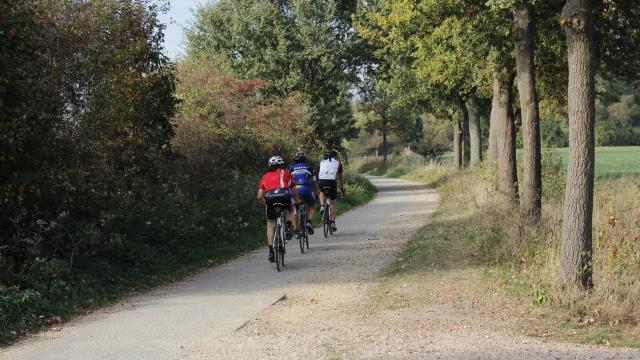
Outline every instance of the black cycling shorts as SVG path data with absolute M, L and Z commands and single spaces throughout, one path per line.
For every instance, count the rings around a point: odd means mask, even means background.
M 292 210 L 291 199 L 291 195 L 288 189 L 275 189 L 265 193 L 265 211 L 267 220 L 276 220 L 280 215 L 282 211 L 288 210 Z
M 333 200 L 337 199 L 337 181 L 335 180 L 324 180 L 320 179 L 318 182 L 319 187 L 322 192 L 326 193 L 328 192 L 329 197 L 332 201 Z

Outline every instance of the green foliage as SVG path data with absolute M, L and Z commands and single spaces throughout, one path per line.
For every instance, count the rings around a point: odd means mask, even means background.
M 182 100 L 179 113 L 175 120 L 177 128 L 174 144 L 179 152 L 187 158 L 192 165 L 202 169 L 206 173 L 210 173 L 209 167 L 213 164 L 222 171 L 234 170 L 256 174 L 256 170 L 263 169 L 268 157 L 276 153 L 286 156 L 290 154 L 298 147 L 304 147 L 310 150 L 314 144 L 312 140 L 313 131 L 308 124 L 308 103 L 298 94 L 292 93 L 287 96 L 273 99 L 264 99 L 260 94 L 261 88 L 268 86 L 268 82 L 261 80 L 241 80 L 223 72 L 215 61 L 206 57 L 193 57 L 181 63 L 179 67 L 179 84 L 177 94 Z
M 350 208 L 364 204 L 372 198 L 376 191 L 375 187 L 365 178 L 358 175 L 348 174 L 345 177 L 345 189 L 346 195 L 338 204 L 339 210 L 338 208 L 339 213 L 345 211 Z
M 597 79 L 597 88 L 595 138 L 597 146 L 619 146 L 640 145 L 640 106 L 637 100 L 637 91 L 631 83 L 621 80 L 607 80 L 601 78 Z M 564 115 L 559 115 L 548 109 L 544 114 L 541 124 L 541 137 L 543 145 L 547 147 L 554 147 L 559 148 L 568 146 L 568 126 Z
M 636 97 L 637 91 L 630 83 L 618 80 L 616 81 L 609 81 L 600 79 L 597 84 L 597 89 L 599 94 L 596 105 L 597 112 L 596 123 L 596 145 L 601 146 L 640 145 L 640 139 L 637 132 L 640 131 L 640 106 L 637 102 Z
M 302 93 L 309 102 L 309 121 L 320 141 L 331 147 L 341 147 L 343 139 L 353 138 L 357 133 L 351 111 L 349 87 L 355 80 L 359 44 L 351 29 L 349 13 L 353 7 L 350 2 L 327 0 L 301 0 L 277 2 L 264 0 L 224 1 L 205 5 L 197 10 L 197 19 L 187 34 L 189 56 L 204 55 L 213 57 L 225 68 L 231 69 L 236 76 L 246 79 L 264 79 L 270 82 L 260 90 L 267 97 L 284 97 L 293 91 Z
M 541 141 L 543 145 L 548 148 L 554 148 L 565 147 L 569 146 L 567 132 L 568 128 L 564 121 L 561 120 L 551 113 L 547 111 L 540 124 Z
M 159 240 L 176 232 L 129 231 L 131 224 L 139 225 L 162 217 L 164 208 L 157 206 L 175 194 L 167 190 L 170 180 L 165 171 L 172 154 L 169 141 L 173 135 L 171 119 L 176 109 L 173 66 L 162 53 L 163 29 L 157 19 L 158 7 L 146 1 L 97 1 L 18 2 L 0 5 L 0 25 L 6 37 L 2 37 L 0 104 L 1 149 L 0 168 L 4 175 L 0 181 L 0 281 L 3 285 L 2 295 L 3 325 L 0 332 L 0 342 L 24 333 L 28 328 L 45 322 L 50 315 L 58 312 L 57 305 L 75 302 L 79 296 L 78 284 L 96 285 L 96 278 L 108 278 L 118 266 L 127 268 L 132 274 L 145 267 L 143 260 L 171 247 Z
M 566 182 L 565 169 L 561 155 L 556 151 L 552 149 L 544 149 L 541 155 L 542 181 L 542 195 L 544 201 L 554 204 L 562 204 Z
M 159 7 L 147 1 L 94 1 L 19 2 L 12 6 L 0 5 L 0 29 L 9 36 L 1 38 L 0 128 L 1 172 L 12 175 L 0 177 L 0 342 L 6 342 L 57 317 L 65 318 L 84 308 L 98 306 L 136 288 L 150 286 L 230 257 L 256 245 L 263 236 L 246 236 L 261 228 L 263 215 L 254 198 L 257 179 L 270 152 L 290 153 L 296 146 L 312 144 L 307 103 L 296 93 L 266 101 L 258 92 L 269 83 L 263 80 L 240 80 L 222 72 L 214 62 L 205 58 L 193 58 L 179 66 L 180 83 L 176 93 L 176 67 L 162 54 L 163 26 L 157 21 Z

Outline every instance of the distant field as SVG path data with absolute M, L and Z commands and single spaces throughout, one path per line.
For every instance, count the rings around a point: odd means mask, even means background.
M 640 146 L 623 146 L 619 147 L 596 147 L 596 158 L 595 171 L 597 175 L 609 176 L 613 176 L 636 173 L 640 174 Z M 561 156 L 565 169 L 567 168 L 568 156 L 569 148 L 559 148 L 555 149 Z M 440 157 L 440 161 L 451 164 L 451 153 L 447 153 Z M 518 149 L 518 160 L 521 160 L 522 149 Z
M 596 158 L 595 171 L 597 175 L 619 175 L 633 173 L 640 173 L 640 146 L 634 147 L 596 147 Z M 556 150 L 561 155 L 565 169 L 567 167 L 569 148 L 561 148 Z

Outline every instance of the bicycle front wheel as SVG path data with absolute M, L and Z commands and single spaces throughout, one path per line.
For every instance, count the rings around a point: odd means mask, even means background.
M 324 209 L 322 219 L 323 225 L 323 229 L 324 237 L 326 238 L 328 237 L 329 227 L 329 223 L 328 218 L 329 220 L 329 215 L 328 213 L 329 209 L 327 205 L 323 205 Z
M 305 253 L 305 246 L 304 248 L 306 234 L 303 232 L 302 231 L 299 235 L 299 242 L 301 253 Z

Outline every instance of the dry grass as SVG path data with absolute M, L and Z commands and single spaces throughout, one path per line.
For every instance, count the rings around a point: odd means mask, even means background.
M 531 225 L 528 219 L 521 217 L 516 207 L 496 191 L 495 167 L 491 165 L 482 165 L 469 170 L 456 172 L 438 165 L 423 165 L 402 173 L 403 178 L 430 183 L 435 179 L 445 179 L 440 189 L 442 218 L 456 225 L 456 235 L 464 246 L 464 255 L 476 264 L 483 264 L 497 271 L 490 271 L 494 279 L 529 306 L 533 305 L 540 317 L 545 319 L 545 325 L 537 333 L 552 333 L 562 338 L 583 342 L 622 345 L 639 346 L 640 322 L 640 177 L 630 175 L 617 178 L 597 178 L 595 190 L 594 209 L 593 267 L 595 287 L 588 292 L 572 291 L 563 288 L 557 278 L 557 259 L 562 220 L 562 201 L 564 177 L 560 161 L 546 154 L 544 164 L 544 202 L 542 220 L 539 225 Z

